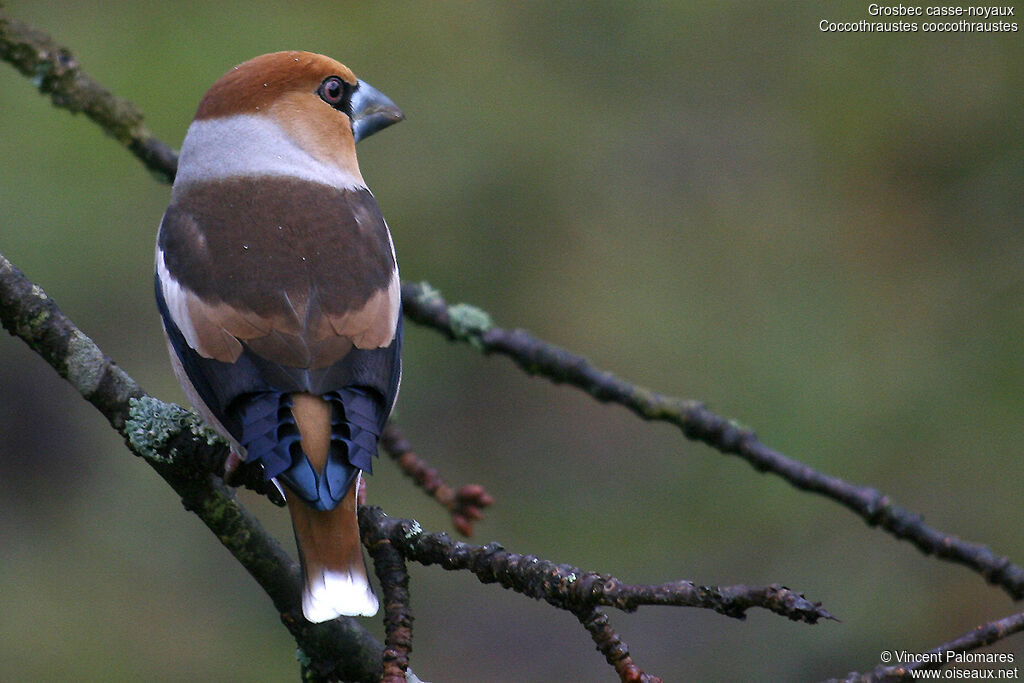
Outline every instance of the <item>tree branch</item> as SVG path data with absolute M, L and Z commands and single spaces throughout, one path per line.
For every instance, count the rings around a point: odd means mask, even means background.
M 148 169 L 167 183 L 173 179 L 177 164 L 177 156 L 170 148 L 152 136 L 144 125 L 142 113 L 131 103 L 115 96 L 82 71 L 70 50 L 56 43 L 50 36 L 8 16 L 0 6 L 0 59 L 9 62 L 21 73 L 30 78 L 42 94 L 48 95 L 55 106 L 77 113 L 83 113 L 133 153 Z
M 777 585 L 766 587 L 733 586 L 729 587 L 700 586 L 688 581 L 678 581 L 660 585 L 627 585 L 610 576 L 585 571 L 567 564 L 558 564 L 529 555 L 510 553 L 497 543 L 478 546 L 453 541 L 444 533 L 425 533 L 417 521 L 388 517 L 378 507 L 368 506 L 360 509 L 361 530 L 370 544 L 387 540 L 407 558 L 425 565 L 439 564 L 446 570 L 471 570 L 483 584 L 497 582 L 506 588 L 565 610 L 580 610 L 603 606 L 631 612 L 644 605 L 668 605 L 711 609 L 724 615 L 742 619 L 750 607 L 760 607 L 797 621 L 813 624 L 822 619 L 835 619 L 818 603 L 811 603 L 795 592 Z
M 471 536 L 473 532 L 473 523 L 483 518 L 483 509 L 493 504 L 494 500 L 482 486 L 474 484 L 465 485 L 457 491 L 448 486 L 437 470 L 431 467 L 416 454 L 407 440 L 393 423 L 389 423 L 381 436 L 380 444 L 383 449 L 416 484 L 451 513 L 453 524 L 458 532 L 466 536 Z
M 869 525 L 880 527 L 898 539 L 909 541 L 925 554 L 967 566 L 1017 599 L 1024 598 L 1024 569 L 1003 556 L 998 556 L 985 546 L 969 542 L 929 527 L 921 517 L 893 503 L 888 496 L 873 488 L 853 485 L 789 458 L 761 443 L 754 432 L 729 419 L 716 415 L 699 402 L 666 396 L 627 382 L 594 366 L 585 358 L 538 339 L 521 329 L 506 329 L 495 326 L 485 312 L 465 304 L 450 305 L 428 284 L 402 283 L 403 312 L 409 319 L 438 331 L 450 340 L 468 343 L 486 354 L 496 354 L 508 357 L 527 373 L 542 376 L 555 383 L 565 383 L 583 390 L 597 400 L 622 405 L 643 419 L 670 423 L 678 427 L 687 438 L 702 442 L 725 454 L 739 456 L 760 472 L 769 472 L 779 476 L 798 489 L 820 494 L 843 505 L 863 518 Z
M 761 607 L 794 620 L 814 624 L 823 619 L 835 619 L 817 603 L 811 603 L 797 593 L 778 585 L 763 587 L 732 586 L 728 587 L 699 586 L 685 580 L 659 585 L 626 585 L 611 576 L 588 572 L 566 564 L 558 564 L 529 555 L 509 553 L 497 543 L 477 546 L 451 541 L 446 534 L 426 534 L 415 520 L 390 518 L 377 507 L 360 507 L 360 531 L 368 548 L 392 547 L 402 556 L 425 565 L 438 564 L 447 570 L 469 570 L 483 583 L 498 583 L 505 588 L 573 613 L 590 633 L 599 649 L 624 683 L 660 683 L 661 679 L 644 673 L 634 664 L 626 646 L 608 624 L 607 616 L 596 608 L 604 605 L 631 613 L 643 605 L 660 605 L 698 607 L 712 610 L 742 620 L 750 607 Z
M 373 681 L 379 677 L 381 645 L 355 619 L 341 619 L 323 624 L 311 624 L 301 617 L 299 568 L 277 542 L 235 498 L 214 473 L 226 454 L 224 445 L 209 438 L 194 415 L 176 406 L 168 406 L 149 396 L 64 315 L 54 301 L 0 253 L 0 322 L 10 333 L 21 338 L 104 415 L 134 453 L 141 456 L 177 492 L 185 508 L 197 515 L 267 593 L 301 649 L 315 657 L 314 666 L 327 677 L 334 675 L 346 680 Z
M 607 615 L 602 611 L 596 608 L 584 608 L 573 612 L 583 626 L 591 635 L 599 651 L 604 655 L 607 662 L 614 668 L 620 679 L 621 683 L 663 683 L 661 678 L 644 673 L 633 661 L 626 645 L 610 626 Z
M 384 619 L 386 635 L 383 657 L 383 666 L 382 683 L 404 683 L 409 665 L 409 654 L 412 649 L 412 626 L 413 618 L 410 606 L 410 597 L 408 588 L 409 578 L 404 557 L 387 539 L 379 538 L 374 542 L 367 542 L 367 547 L 374 561 L 375 572 L 381 583 L 383 597 Z

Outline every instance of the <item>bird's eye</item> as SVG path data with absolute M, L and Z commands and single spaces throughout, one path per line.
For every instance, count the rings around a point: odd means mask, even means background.
M 333 107 L 345 111 L 350 105 L 351 94 L 353 87 L 341 78 L 336 76 L 330 76 L 323 81 L 318 91 L 319 96 L 327 103 Z

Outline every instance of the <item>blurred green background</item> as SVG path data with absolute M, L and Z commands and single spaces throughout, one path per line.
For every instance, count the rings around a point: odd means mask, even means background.
M 479 304 L 503 326 L 522 326 L 622 376 L 662 392 L 700 400 L 754 428 L 766 443 L 824 472 L 881 489 L 934 525 L 1024 563 L 1024 391 L 1024 55 L 1021 34 L 824 34 L 819 19 L 867 19 L 866 3 L 612 2 L 222 2 L 7 2 L 8 11 L 69 45 L 89 75 L 141 107 L 154 134 L 177 148 L 204 89 L 231 66 L 263 52 L 301 48 L 335 56 L 399 103 L 408 119 L 360 146 L 361 168 L 391 225 L 405 279 L 431 282 L 451 300 Z M 882 649 L 921 652 L 1021 607 L 968 570 L 925 557 L 838 507 L 615 407 L 601 405 L 409 324 L 398 419 L 418 451 L 455 484 L 481 482 L 498 500 L 474 538 L 640 583 L 686 578 L 712 584 L 780 582 L 826 604 L 843 622 L 806 626 L 755 609 L 745 623 L 696 609 L 649 608 L 610 617 L 641 667 L 670 681 L 813 680 L 875 667 Z M 294 646 L 265 595 L 144 463 L 130 456 L 103 419 L 17 339 L 0 338 L 0 680 L 295 681 Z M 0 248 L 143 386 L 164 400 L 184 401 L 169 368 L 151 294 L 153 237 L 170 191 L 88 120 L 55 109 L 7 64 L 0 65 Z M 429 681 L 611 681 L 615 677 L 571 615 L 437 568 L 412 567 L 415 671 Z M 444 513 L 383 460 L 370 483 L 371 501 L 434 530 L 451 529 Z M 247 494 L 245 499 L 291 549 L 287 514 Z M 1024 659 L 1024 637 L 991 648 Z

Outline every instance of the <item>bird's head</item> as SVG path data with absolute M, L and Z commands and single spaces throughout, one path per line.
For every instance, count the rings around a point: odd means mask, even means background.
M 205 167 L 214 162 L 205 153 L 215 151 L 221 157 L 231 158 L 232 144 L 236 154 L 263 156 L 271 150 L 279 157 L 288 152 L 277 138 L 283 134 L 289 142 L 317 162 L 339 170 L 361 180 L 355 156 L 355 143 L 403 118 L 403 114 L 391 100 L 367 83 L 358 79 L 348 67 L 326 56 L 302 51 L 288 51 L 262 55 L 236 66 L 214 83 L 200 102 L 188 137 L 203 137 L 203 145 L 191 144 L 187 137 L 182 150 L 182 161 L 186 164 L 198 152 L 197 165 Z M 201 133 L 206 128 L 215 129 L 222 144 L 210 144 L 210 135 Z

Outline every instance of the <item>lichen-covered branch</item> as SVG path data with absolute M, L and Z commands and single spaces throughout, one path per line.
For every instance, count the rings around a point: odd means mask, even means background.
M 448 486 L 437 470 L 430 466 L 415 453 L 407 440 L 393 423 L 389 423 L 382 434 L 380 444 L 383 449 L 415 483 L 450 512 L 453 524 L 458 532 L 466 536 L 472 536 L 474 522 L 483 519 L 483 509 L 493 504 L 494 500 L 481 485 L 473 484 L 465 485 L 457 491 Z
M 153 136 L 144 125 L 142 113 L 131 103 L 112 94 L 84 72 L 69 49 L 56 43 L 50 36 L 8 16 L 0 6 L 0 59 L 9 62 L 23 74 L 31 79 L 41 93 L 49 96 L 54 105 L 76 113 L 83 113 L 138 157 L 155 174 L 166 181 L 173 178 L 177 163 L 176 153 Z
M 744 618 L 747 609 L 760 607 L 797 621 L 813 624 L 820 620 L 834 618 L 818 603 L 812 603 L 790 589 L 775 585 L 767 587 L 732 586 L 728 587 L 701 586 L 688 581 L 677 581 L 659 585 L 627 585 L 610 576 L 587 571 L 565 564 L 558 564 L 529 555 L 512 554 L 496 543 L 479 546 L 453 541 L 444 533 L 426 533 L 415 520 L 390 518 L 377 507 L 370 506 L 360 509 L 360 527 L 369 544 L 386 539 L 407 558 L 425 565 L 439 564 L 446 570 L 471 570 L 483 584 L 497 582 L 504 587 L 562 609 L 571 610 L 603 606 L 631 612 L 644 605 L 662 605 L 706 608 L 734 618 Z
M 527 373 L 540 375 L 556 383 L 566 383 L 581 389 L 599 401 L 620 404 L 644 419 L 667 422 L 676 425 L 687 438 L 700 441 L 726 454 L 739 456 L 759 471 L 776 474 L 797 488 L 819 494 L 838 502 L 862 517 L 870 525 L 880 527 L 897 538 L 910 542 L 924 553 L 967 566 L 1017 599 L 1024 598 L 1024 569 L 982 545 L 969 542 L 929 527 L 919 516 L 895 504 L 885 495 L 873 488 L 853 485 L 841 479 L 821 473 L 764 445 L 752 430 L 711 412 L 701 403 L 663 395 L 627 382 L 592 365 L 587 359 L 540 340 L 521 329 L 506 329 L 495 326 L 486 314 L 463 304 L 450 306 L 437 291 L 426 284 L 403 283 L 403 311 L 409 319 L 438 331 L 451 340 L 466 342 L 488 354 L 499 354 L 510 358 Z
M 302 650 L 310 654 L 317 669 L 345 680 L 373 681 L 379 677 L 381 645 L 352 618 L 316 625 L 302 619 L 300 599 L 301 582 L 298 566 L 263 527 L 235 498 L 215 474 L 226 453 L 224 445 L 210 435 L 190 413 L 149 396 L 65 316 L 54 301 L 0 253 L 0 322 L 10 333 L 22 339 L 103 414 L 132 451 L 144 458 L 179 495 L 185 508 L 196 514 L 266 591 Z
M 914 653 L 920 661 L 890 666 L 880 666 L 867 673 L 851 673 L 843 678 L 830 679 L 823 683 L 887 683 L 891 681 L 915 680 L 910 672 L 916 670 L 933 670 L 948 666 L 960 664 L 970 664 L 976 662 L 969 656 L 973 651 L 1000 641 L 1013 634 L 1024 632 L 1024 611 L 1001 619 L 982 624 L 952 641 L 920 654 Z M 1011 660 L 1013 666 L 1019 666 L 1020 662 Z M 995 667 L 1004 668 L 997 663 Z M 986 662 L 983 658 L 977 662 Z
M 440 564 L 444 569 L 470 571 L 483 583 L 497 583 L 506 588 L 573 613 L 590 633 L 599 649 L 624 682 L 653 683 L 660 680 L 641 671 L 633 662 L 626 647 L 607 623 L 607 619 L 597 608 L 603 606 L 630 612 L 644 605 L 688 606 L 709 609 L 742 620 L 749 608 L 759 607 L 798 621 L 813 624 L 823 619 L 835 619 L 818 603 L 812 603 L 796 592 L 778 585 L 763 587 L 732 586 L 728 587 L 700 586 L 688 581 L 677 581 L 660 585 L 628 585 L 608 575 L 587 572 L 566 564 L 558 564 L 529 555 L 510 553 L 497 543 L 478 546 L 452 541 L 447 535 L 423 532 L 417 521 L 387 517 L 378 507 L 360 508 L 360 530 L 369 548 L 393 547 L 404 557 L 425 565 Z

